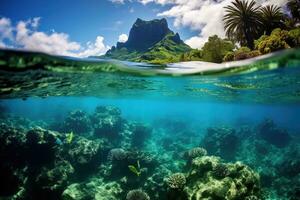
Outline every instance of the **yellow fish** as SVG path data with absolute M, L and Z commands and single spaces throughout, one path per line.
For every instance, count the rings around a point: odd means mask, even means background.
M 142 175 L 141 174 L 140 168 L 140 164 L 139 161 L 137 161 L 138 169 L 133 165 L 129 165 L 128 167 L 130 171 L 131 171 L 138 176 Z
M 73 131 L 70 132 L 70 133 L 66 135 L 66 143 L 69 144 L 73 141 L 73 137 L 74 137 Z

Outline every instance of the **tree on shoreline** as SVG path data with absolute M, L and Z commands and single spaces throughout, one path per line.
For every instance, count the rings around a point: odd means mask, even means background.
M 260 8 L 256 4 L 255 0 L 251 0 L 250 2 L 242 0 L 236 0 L 230 5 L 225 7 L 225 11 L 226 13 L 223 19 L 225 27 L 226 32 L 226 36 L 230 39 L 236 42 L 239 42 L 241 46 L 247 46 L 251 49 L 255 48 L 254 47 L 254 40 L 258 38 L 261 32 L 262 22 Z
M 283 28 L 284 26 L 284 15 L 280 7 L 273 5 L 268 5 L 266 6 L 261 8 L 261 14 L 263 26 L 263 30 L 264 34 L 270 35 L 272 31 L 276 28 Z

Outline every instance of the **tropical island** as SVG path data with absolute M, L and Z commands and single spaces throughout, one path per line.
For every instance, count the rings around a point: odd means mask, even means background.
M 253 0 L 249 1 L 245 0 L 234 0 L 231 5 L 224 7 L 226 15 L 223 18 L 224 27 L 226 34 L 226 38 L 221 38 L 215 34 L 211 36 L 201 49 L 193 49 L 184 43 L 178 34 L 170 30 L 166 19 L 158 19 L 147 21 L 138 18 L 131 28 L 128 40 L 125 42 L 119 42 L 108 51 L 102 58 L 108 58 L 138 62 L 144 62 L 158 64 L 170 63 L 188 61 L 202 61 L 218 63 L 241 60 L 251 58 L 280 50 L 300 47 L 300 4 L 299 0 L 289 0 L 284 8 L 274 5 L 260 6 Z

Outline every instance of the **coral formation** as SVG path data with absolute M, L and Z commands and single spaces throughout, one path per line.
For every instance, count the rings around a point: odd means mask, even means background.
M 172 188 L 173 189 L 183 189 L 186 183 L 186 179 L 184 174 L 182 173 L 177 173 L 173 174 L 166 179 L 166 180 L 168 187 Z
M 126 196 L 126 200 L 150 200 L 150 198 L 147 193 L 146 193 L 143 191 L 139 189 L 134 189 L 136 190 L 132 190 L 128 192 Z
M 122 127 L 123 120 L 120 115 L 121 115 L 121 111 L 118 108 L 110 106 L 105 107 L 103 106 L 98 106 L 95 111 L 95 113 L 91 116 L 91 120 L 94 131 L 94 135 L 98 137 L 102 137 L 110 139 L 115 140 L 119 138 Z
M 252 170 L 247 166 L 238 162 L 233 164 L 231 163 L 226 164 L 221 162 L 219 158 L 215 157 L 203 156 L 205 157 L 195 158 L 193 161 L 193 168 L 189 173 L 187 177 L 187 184 L 186 189 L 190 200 L 191 199 L 199 200 L 202 199 L 243 199 L 250 198 L 250 196 L 254 196 L 260 199 L 260 188 L 259 175 Z M 226 176 L 218 176 L 216 179 L 214 170 L 222 164 L 222 175 L 226 171 Z
M 90 131 L 91 127 L 90 118 L 89 120 L 88 114 L 81 110 L 74 110 L 76 111 L 72 111 L 67 117 L 63 123 L 63 128 L 62 126 L 63 131 L 68 132 L 69 132 L 73 131 L 74 133 L 81 134 L 87 133 Z

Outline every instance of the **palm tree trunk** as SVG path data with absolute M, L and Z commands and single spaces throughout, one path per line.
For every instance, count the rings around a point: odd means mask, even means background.
M 248 32 L 246 27 L 244 27 L 244 34 L 246 39 L 247 45 L 252 51 L 254 48 L 254 40 L 252 35 L 250 35 L 252 34 Z

